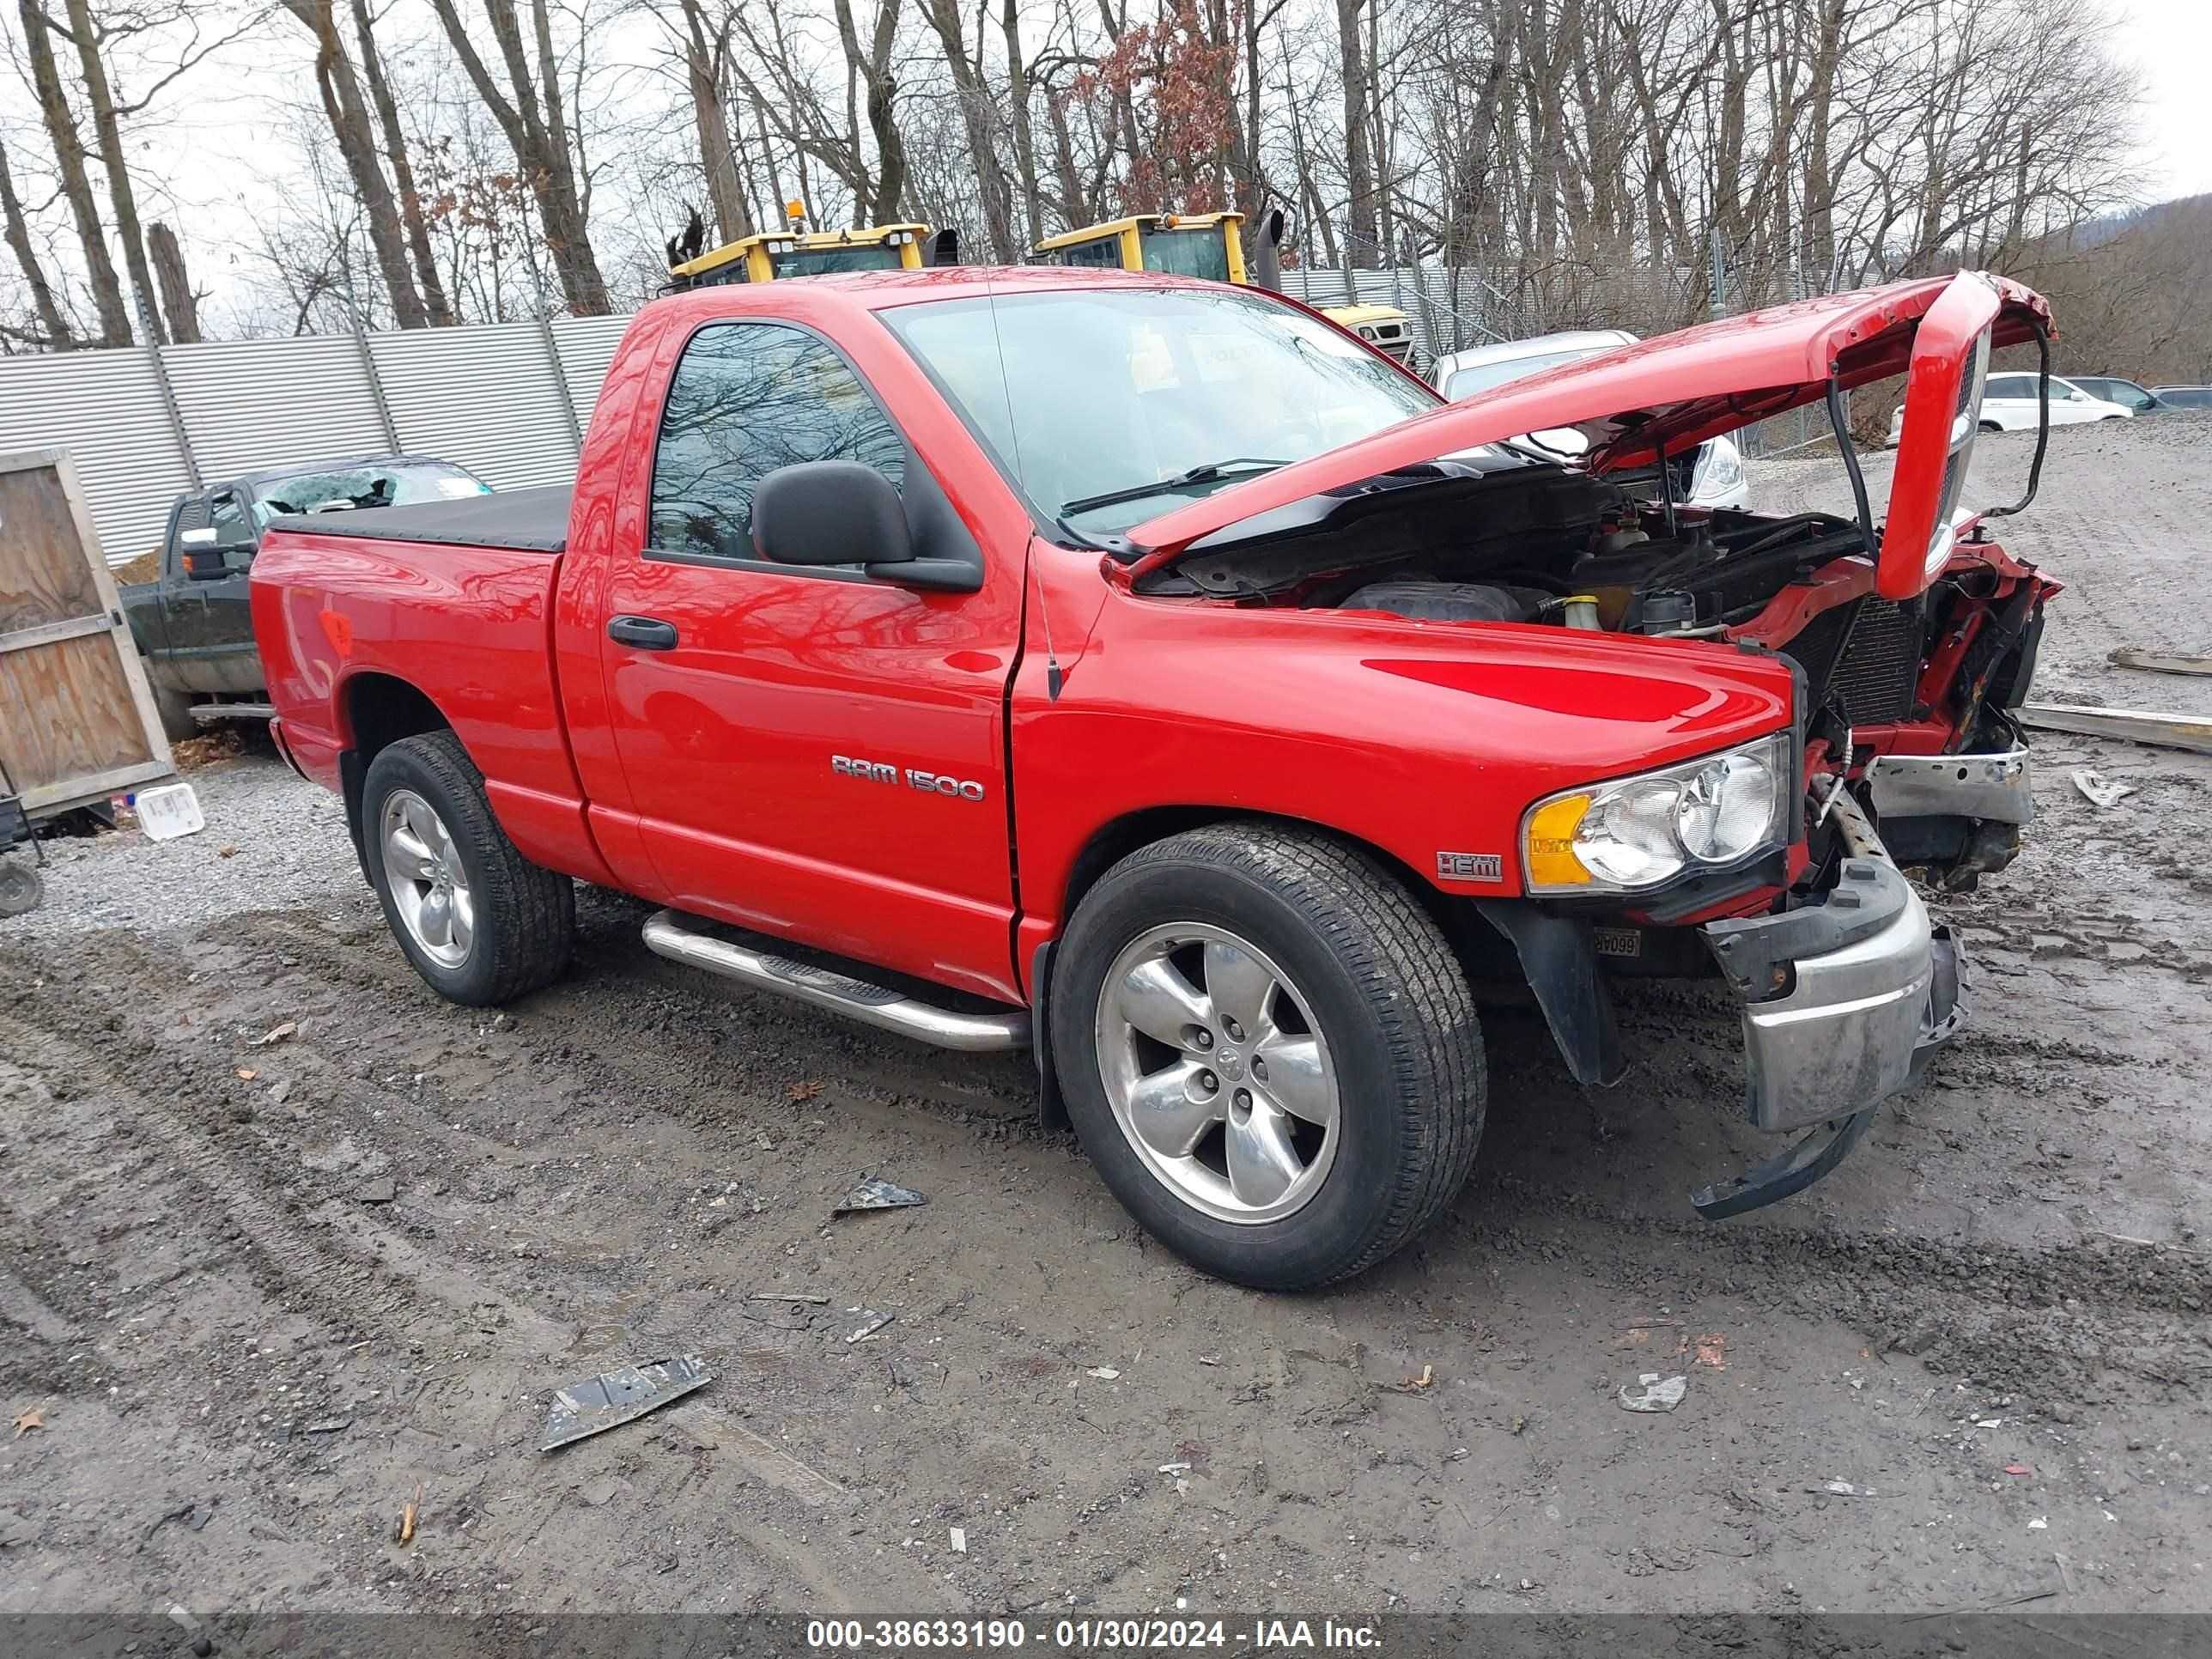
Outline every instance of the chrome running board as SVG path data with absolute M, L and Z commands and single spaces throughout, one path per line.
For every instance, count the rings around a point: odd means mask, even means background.
M 958 1012 L 928 1005 L 893 989 L 746 947 L 692 929 L 680 914 L 665 908 L 648 918 L 642 929 L 645 944 L 656 954 L 757 988 L 837 1012 L 858 1022 L 950 1049 L 974 1053 L 1012 1051 L 1029 1047 L 1031 1018 L 1025 1009 L 982 1014 Z

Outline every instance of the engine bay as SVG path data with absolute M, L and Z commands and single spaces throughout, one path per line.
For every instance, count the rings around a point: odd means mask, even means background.
M 1713 635 L 1757 614 L 1783 588 L 1840 556 L 1867 551 L 1863 529 L 1852 520 L 1816 513 L 1778 519 L 1734 510 L 1674 511 L 1653 477 L 1615 482 L 1505 450 L 1432 462 L 1267 514 L 1196 544 L 1182 560 L 1139 584 L 1147 593 L 1218 596 L 1248 605 L 1373 611 L 1424 621 L 1550 623 L 1652 636 Z

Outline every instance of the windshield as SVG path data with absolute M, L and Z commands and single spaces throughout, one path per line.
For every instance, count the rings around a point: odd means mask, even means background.
M 1454 402 L 1550 368 L 1583 360 L 1603 348 L 1581 348 L 1482 363 L 1459 369 L 1449 375 L 1444 389 L 1446 396 Z
M 459 467 L 439 462 L 372 463 L 304 472 L 253 483 L 252 509 L 258 526 L 265 526 L 274 517 L 289 514 L 370 508 L 474 496 L 491 492 L 487 485 Z
M 772 256 L 775 276 L 784 278 L 856 271 L 899 269 L 902 261 L 899 247 L 878 244 L 793 250 Z
M 1146 270 L 1190 276 L 1223 283 L 1230 281 L 1224 234 L 1218 228 L 1144 231 L 1139 237 Z
M 1340 331 L 1273 298 L 1228 289 L 1079 289 L 922 303 L 878 313 L 991 449 L 1003 471 L 1048 521 L 1085 498 L 1135 493 L 1066 514 L 1085 534 L 1115 534 L 1189 499 L 1255 476 L 1255 465 L 1218 465 L 1243 457 L 1285 465 L 1337 447 L 1435 407 L 1434 395 Z

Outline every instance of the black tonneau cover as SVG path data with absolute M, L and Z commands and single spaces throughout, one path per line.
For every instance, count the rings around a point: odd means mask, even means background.
M 272 520 L 270 527 L 297 533 L 354 536 L 396 541 L 434 543 L 554 554 L 564 550 L 573 487 L 561 484 L 396 507 L 283 515 Z

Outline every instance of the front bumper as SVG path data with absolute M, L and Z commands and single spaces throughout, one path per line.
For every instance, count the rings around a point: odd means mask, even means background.
M 1703 930 L 1723 974 L 1743 1002 L 1747 1113 L 1753 1125 L 1768 1132 L 1821 1127 L 1780 1158 L 1692 1197 L 1701 1214 L 1734 1214 L 1796 1192 L 1832 1168 L 1865 1127 L 1878 1103 L 1905 1085 L 1960 1024 L 1956 952 L 1946 930 L 1935 929 L 1918 896 L 1893 861 L 1857 804 L 1844 794 L 1832 807 L 1848 851 L 1837 884 L 1821 902 L 1773 916 L 1716 921 Z

